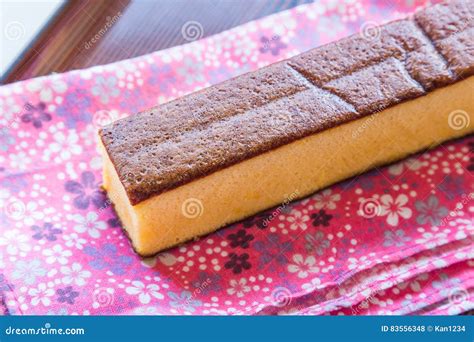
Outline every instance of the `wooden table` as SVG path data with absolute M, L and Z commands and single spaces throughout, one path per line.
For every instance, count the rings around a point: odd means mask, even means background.
M 5 77 L 4 84 L 37 76 L 108 63 L 141 55 L 173 46 L 183 44 L 192 39 L 212 35 L 253 20 L 305 3 L 313 0 L 143 0 L 139 1 L 121 0 L 77 0 L 67 2 L 17 63 Z

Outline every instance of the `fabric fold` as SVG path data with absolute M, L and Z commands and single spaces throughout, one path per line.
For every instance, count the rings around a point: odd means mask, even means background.
M 469 261 L 462 261 L 446 267 L 422 273 L 384 291 L 382 291 L 350 308 L 350 311 L 346 308 L 332 312 L 331 315 L 346 314 L 353 314 L 368 315 L 372 314 L 401 315 L 418 315 L 429 314 L 434 310 L 441 307 L 444 303 L 451 306 L 451 314 L 465 310 L 472 298 L 470 293 L 474 282 L 474 269 L 469 265 Z
M 378 265 L 375 267 L 359 273 L 339 284 L 320 284 L 309 293 L 299 297 L 292 297 L 288 304 L 283 307 L 269 306 L 263 309 L 259 314 L 294 314 L 309 311 L 313 314 L 322 314 L 347 307 L 354 308 L 360 303 L 392 287 L 405 282 L 420 275 L 435 274 L 440 270 L 460 263 L 467 268 L 466 273 L 470 273 L 474 278 L 474 271 L 468 268 L 464 261 L 472 259 L 472 246 L 473 238 L 469 237 L 463 240 L 451 243 L 431 250 L 425 251 L 397 262 Z

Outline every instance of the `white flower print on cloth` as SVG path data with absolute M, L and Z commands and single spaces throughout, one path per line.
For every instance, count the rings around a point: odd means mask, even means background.
M 0 246 L 5 246 L 7 253 L 11 255 L 17 255 L 23 252 L 27 252 L 31 250 L 31 247 L 29 239 L 27 235 L 20 233 L 20 231 L 16 229 L 12 230 L 8 230 L 3 233 L 0 237 Z
M 429 277 L 427 273 L 424 273 L 414 279 L 401 283 L 397 285 L 397 288 L 401 289 L 405 289 L 408 287 L 414 292 L 420 292 L 421 290 L 421 281 L 426 281 Z
M 19 170 L 27 170 L 31 163 L 32 163 L 32 159 L 23 151 L 21 151 L 17 153 L 13 153 L 9 155 L 9 159 L 11 168 Z
M 23 220 L 25 225 L 30 226 L 31 226 L 36 222 L 43 219 L 45 216 L 43 212 L 39 207 L 37 202 L 29 201 L 25 206 L 25 211 L 23 215 Z
M 446 232 L 440 231 L 442 232 L 436 231 L 434 232 L 426 231 L 422 228 L 418 230 L 422 231 L 422 233 L 421 237 L 415 240 L 415 243 L 424 245 L 426 248 L 430 248 L 430 249 L 440 245 L 448 243 L 448 236 Z
M 25 284 L 30 285 L 34 284 L 37 278 L 43 277 L 47 272 L 39 259 L 32 260 L 24 261 L 26 260 L 20 260 L 15 263 L 14 271 L 12 273 L 12 278 L 18 280 L 22 280 Z
M 244 297 L 245 293 L 249 292 L 251 291 L 251 287 L 247 285 L 247 279 L 243 278 L 238 279 L 240 280 L 233 279 L 229 282 L 230 288 L 227 289 L 227 293 L 231 295 L 235 295 L 239 298 Z
M 254 40 L 243 38 L 245 39 L 238 39 L 232 42 L 233 44 L 233 48 L 232 50 L 235 56 L 250 56 L 254 50 L 255 51 L 257 49 L 257 45 Z
M 61 245 L 57 244 L 52 247 L 53 248 L 45 249 L 42 254 L 46 257 L 45 261 L 49 264 L 58 263 L 64 265 L 68 262 L 68 257 L 72 256 L 72 252 L 69 250 L 65 250 Z
M 308 226 L 307 223 L 310 219 L 309 215 L 304 214 L 300 211 L 296 210 L 293 209 L 290 214 L 291 215 L 287 217 L 287 220 L 290 224 L 290 229 L 293 230 L 301 229 L 302 230 L 306 230 Z
M 134 310 L 134 314 L 141 315 L 157 315 L 162 314 L 156 307 L 152 306 L 151 307 L 147 306 L 141 306 Z
M 367 266 L 371 266 L 372 264 L 371 260 L 367 256 L 363 256 L 359 258 L 350 257 L 348 260 L 348 269 L 350 270 L 354 270 L 366 268 Z
M 93 238 L 99 238 L 101 235 L 101 231 L 105 230 L 107 227 L 106 223 L 98 219 L 98 213 L 91 211 L 84 216 L 80 214 L 76 214 L 71 217 L 76 223 L 74 227 L 75 231 L 79 233 L 86 233 Z
M 408 170 L 415 171 L 416 171 L 420 169 L 424 164 L 425 163 L 420 160 L 415 158 L 410 158 L 408 159 L 390 166 L 387 171 L 392 175 L 399 176 L 405 171 L 405 166 Z
M 29 90 L 33 92 L 38 92 L 40 100 L 44 102 L 52 102 L 56 95 L 64 93 L 67 89 L 67 85 L 61 78 L 52 76 L 54 77 L 41 77 L 33 79 L 27 82 L 26 87 Z
M 126 294 L 138 296 L 140 303 L 145 304 L 149 304 L 152 298 L 161 299 L 165 297 L 159 292 L 160 288 L 157 284 L 149 284 L 145 285 L 142 281 L 132 281 L 131 286 L 126 287 Z
M 118 86 L 118 82 L 116 77 L 112 76 L 107 77 L 105 76 L 98 76 L 95 80 L 95 84 L 91 90 L 92 94 L 99 97 L 102 103 L 105 104 L 109 103 L 111 98 L 119 96 L 120 92 Z
M 52 156 L 55 156 L 54 161 L 58 163 L 66 161 L 70 159 L 75 155 L 79 155 L 83 151 L 82 147 L 79 143 L 79 136 L 75 130 L 70 130 L 66 132 L 59 131 L 54 133 L 53 137 L 54 141 L 46 148 L 43 159 L 46 161 L 50 160 Z
M 34 306 L 38 306 L 36 305 L 40 304 L 44 306 L 48 306 L 51 304 L 51 300 L 55 292 L 52 288 L 48 287 L 45 283 L 41 283 L 35 288 L 29 288 L 28 293 L 31 297 L 31 304 Z
M 312 279 L 311 280 L 309 283 L 303 283 L 301 286 L 301 288 L 307 291 L 311 291 L 320 287 L 323 287 L 321 283 L 321 279 L 317 277 L 316 277 Z
M 83 270 L 82 264 L 76 262 L 70 266 L 63 266 L 59 269 L 64 276 L 61 281 L 65 284 L 74 284 L 78 286 L 82 286 L 86 284 L 86 280 L 91 277 L 91 272 L 87 270 Z
M 408 197 L 403 194 L 398 195 L 395 200 L 391 195 L 385 194 L 380 197 L 381 206 L 380 209 L 380 216 L 387 216 L 387 223 L 392 226 L 398 226 L 400 218 L 409 219 L 412 215 L 412 210 L 408 206 L 404 206 L 408 203 Z
M 392 268 L 384 268 L 386 269 L 379 270 L 379 269 L 370 276 L 363 280 L 362 284 L 359 284 L 360 288 L 371 288 L 375 282 L 377 285 L 375 291 L 383 290 L 391 287 L 397 284 L 399 277 L 396 272 L 392 272 Z
M 9 96 L 7 97 L 0 97 L 0 123 L 7 125 L 9 124 L 16 119 L 18 119 L 21 113 L 21 106 L 15 101 L 13 97 Z
M 137 66 L 133 63 L 119 63 L 117 69 L 116 74 L 118 78 L 118 86 L 122 88 L 133 89 L 136 85 L 140 86 L 143 85 L 143 80 L 141 72 Z
M 75 233 L 70 233 L 72 234 L 62 236 L 66 242 L 65 241 L 65 245 L 68 247 L 74 247 L 78 249 L 83 249 L 84 244 L 86 244 L 86 239 L 82 238 L 77 234 Z
M 319 267 L 316 266 L 316 259 L 312 256 L 307 256 L 306 258 L 300 254 L 295 254 L 292 259 L 294 263 L 287 266 L 290 273 L 296 273 L 299 278 L 306 278 L 311 273 L 315 273 L 319 272 Z
M 332 209 L 330 210 L 336 209 L 336 202 L 341 200 L 341 195 L 339 194 L 333 194 L 331 189 L 326 189 L 319 193 L 314 196 L 315 201 L 314 205 L 316 209 Z
M 183 61 L 183 66 L 177 70 L 177 73 L 180 74 L 188 85 L 191 85 L 198 82 L 204 82 L 204 76 L 203 72 L 204 66 L 201 62 L 197 61 L 190 57 L 186 57 Z
M 451 224 L 455 225 L 457 229 L 457 232 L 455 236 L 457 240 L 464 239 L 469 236 L 471 236 L 474 232 L 474 227 L 473 220 L 459 218 L 452 221 L 451 220 Z
M 80 144 L 83 146 L 87 146 L 95 144 L 94 138 L 97 132 L 97 128 L 92 124 L 88 124 L 79 134 L 80 138 Z

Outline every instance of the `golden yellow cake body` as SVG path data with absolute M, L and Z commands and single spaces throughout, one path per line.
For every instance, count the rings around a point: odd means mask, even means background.
M 235 222 L 283 202 L 289 197 L 303 197 L 329 185 L 374 167 L 398 160 L 408 155 L 434 146 L 444 141 L 462 136 L 473 132 L 474 110 L 474 76 L 436 90 L 424 96 L 397 105 L 382 111 L 315 134 L 278 148 L 145 200 L 135 205 L 131 204 L 113 165 L 104 152 L 104 186 L 137 252 L 142 256 L 151 255 L 185 241 L 214 231 L 227 224 Z

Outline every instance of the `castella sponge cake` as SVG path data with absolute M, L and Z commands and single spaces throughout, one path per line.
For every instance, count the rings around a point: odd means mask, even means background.
M 375 166 L 389 163 L 447 140 L 473 133 L 474 93 L 474 1 L 454 1 L 424 9 L 408 19 L 395 21 L 379 27 L 378 34 L 370 39 L 358 34 L 321 47 L 110 124 L 99 131 L 104 158 L 104 187 L 136 250 L 140 255 L 147 256 L 185 241 L 211 232 L 283 202 L 289 197 L 301 197 Z

